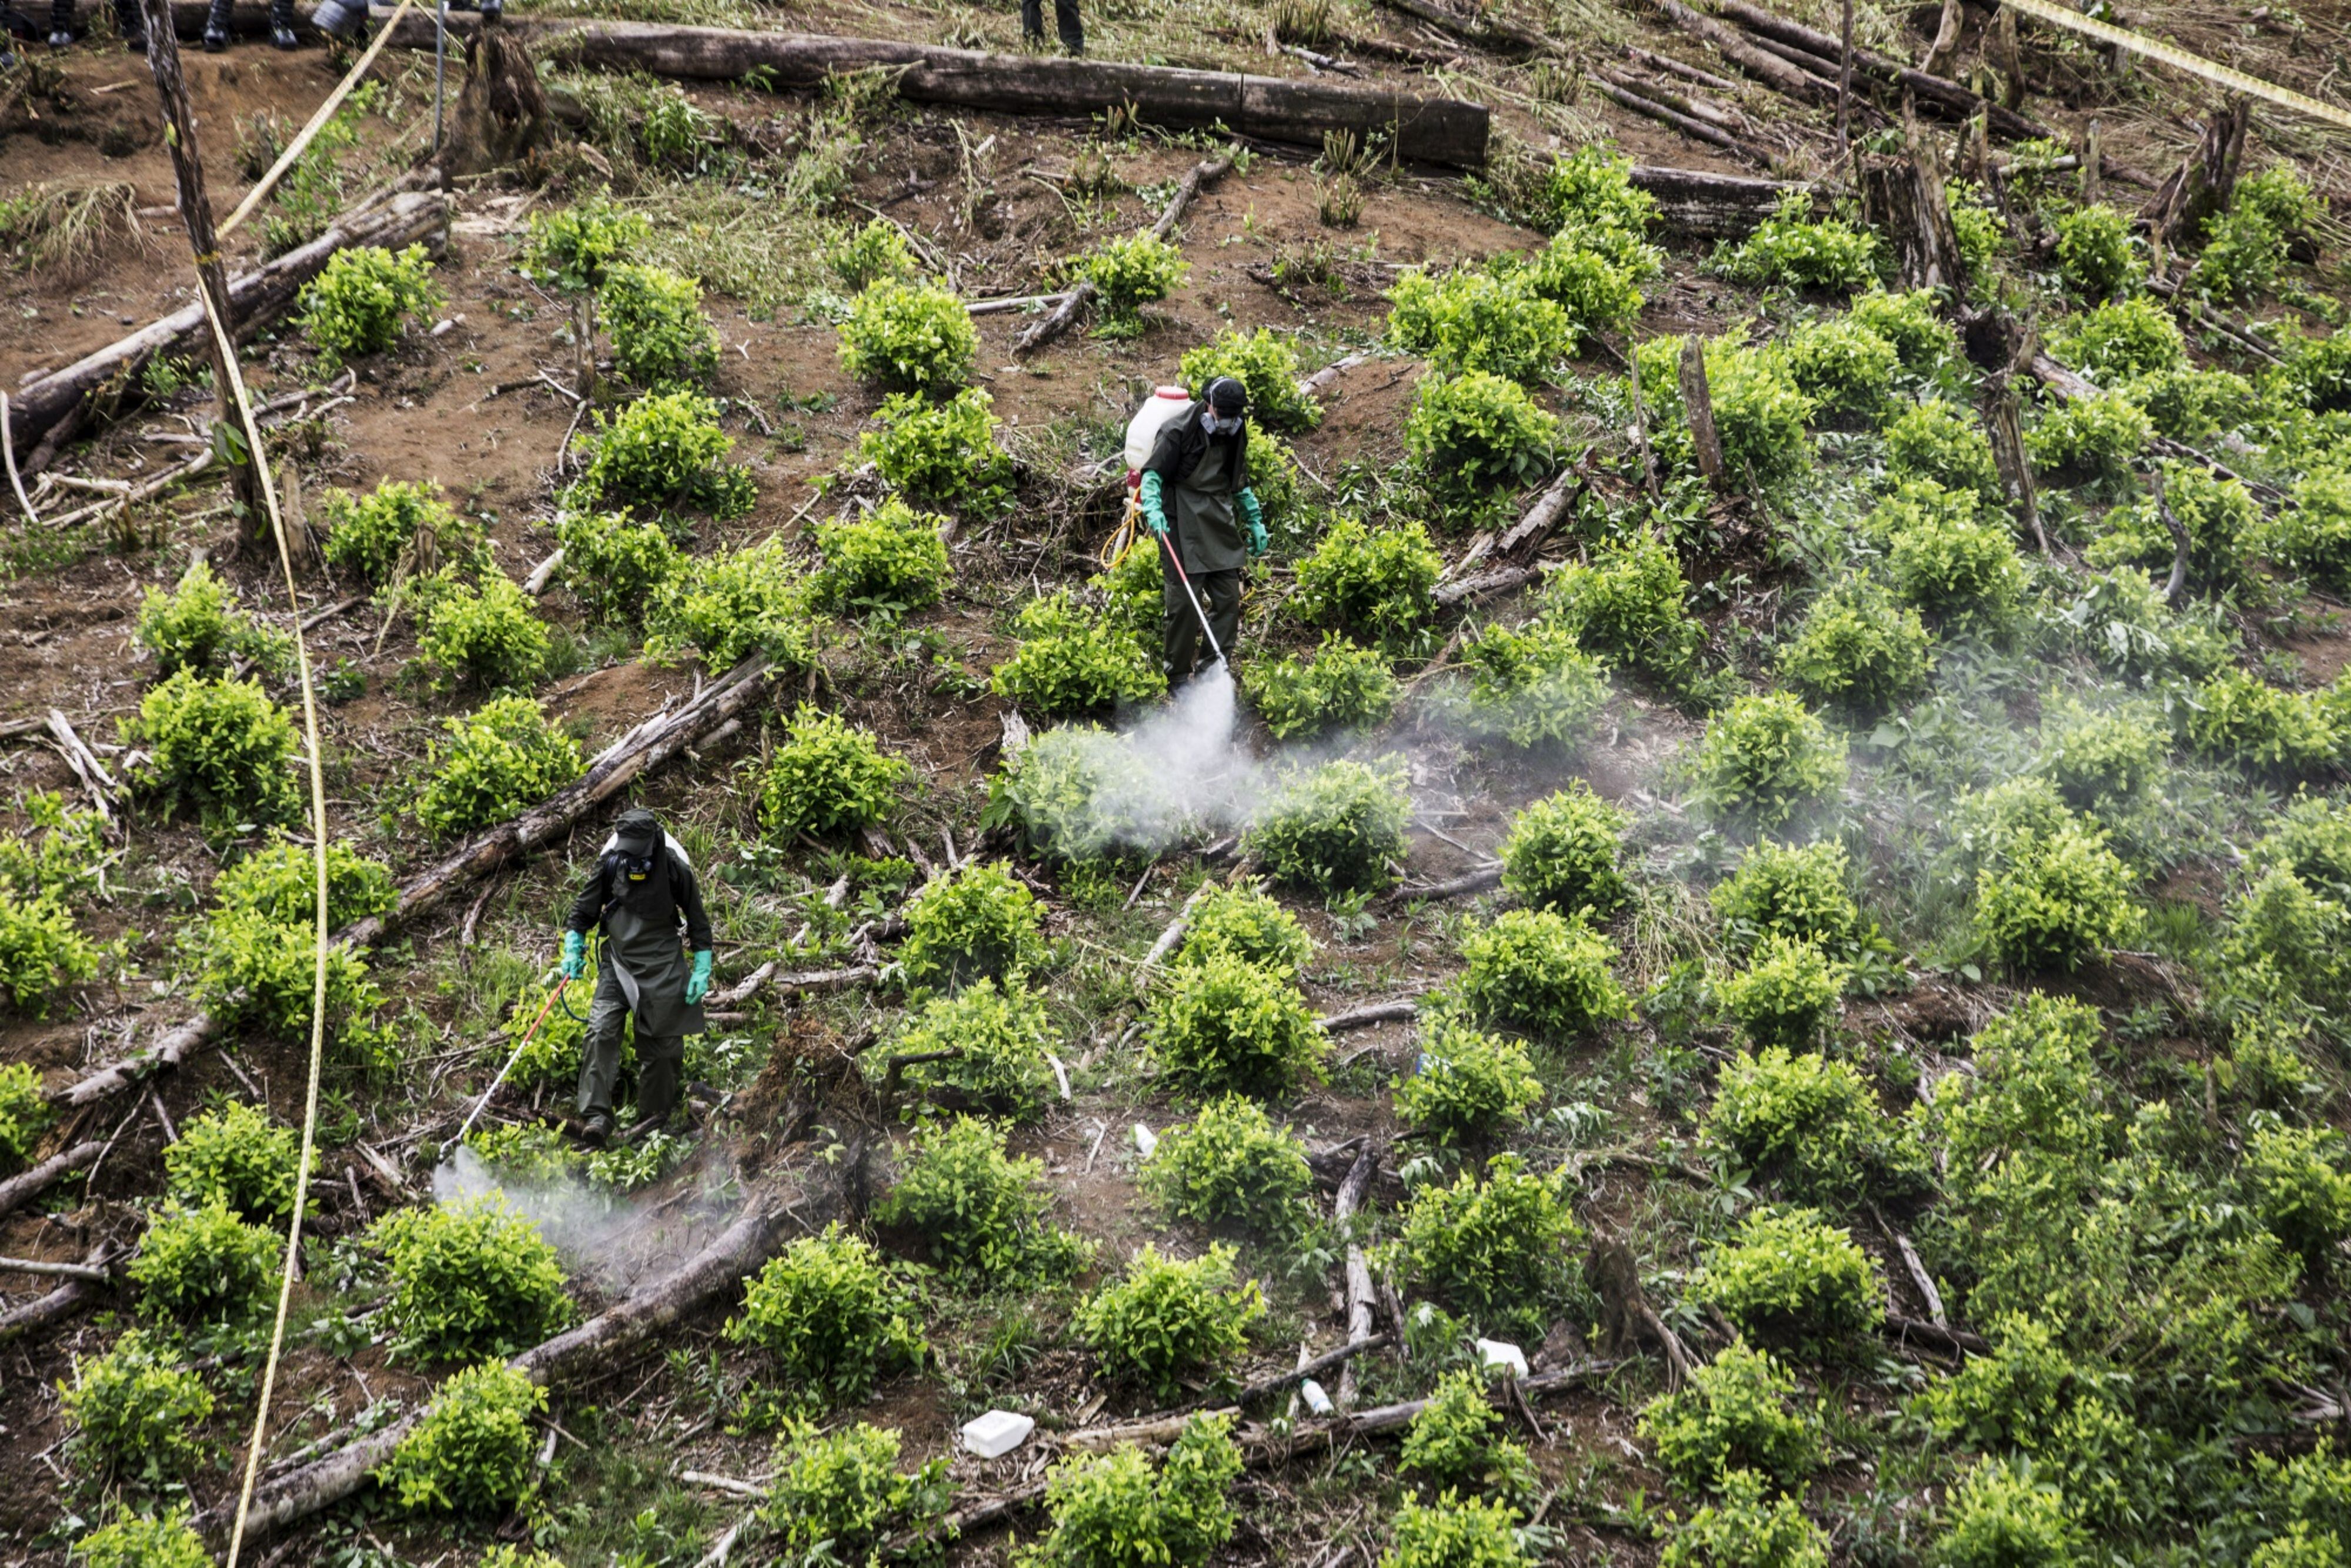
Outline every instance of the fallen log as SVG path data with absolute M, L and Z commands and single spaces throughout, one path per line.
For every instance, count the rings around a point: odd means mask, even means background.
M 58 1287 L 39 1297 L 0 1313 L 0 1343 L 68 1318 L 108 1289 L 111 1277 L 108 1266 L 121 1256 L 123 1249 L 111 1242 L 101 1242 L 83 1265 L 70 1266 L 76 1270 Z
M 1544 570 L 1541 565 L 1504 567 L 1438 586 L 1432 593 L 1433 601 L 1441 609 L 1455 608 L 1466 602 L 1521 586 L 1539 578 Z
M 1067 331 L 1099 292 L 1094 282 L 1090 277 L 1074 285 L 1052 311 L 1027 329 L 1014 344 L 1015 357 L 1034 351 Z M 1220 178 L 1233 166 L 1234 155 L 1229 152 L 1215 159 L 1199 161 L 1188 171 L 1163 210 L 1151 233 L 1163 243 L 1170 238 L 1186 208 L 1204 186 Z
M 361 203 L 313 241 L 229 280 L 228 287 L 239 339 L 252 337 L 291 308 L 300 290 L 342 248 L 368 245 L 399 247 L 420 240 L 437 246 L 447 216 L 446 198 L 435 191 L 405 191 Z M 21 453 L 81 406 L 92 410 L 135 384 L 143 367 L 159 356 L 189 351 L 205 329 L 201 303 L 188 306 L 68 366 L 34 380 L 12 396 L 12 438 Z
M 1555 40 L 1489 12 L 1467 16 L 1426 0 L 1377 0 L 1380 5 L 1428 24 L 1474 45 L 1500 51 L 1567 57 L 1568 51 Z
M 93 1164 L 107 1146 L 105 1140 L 88 1140 L 74 1145 L 0 1184 L 0 1216 L 4 1216 L 56 1184 L 59 1180 Z
M 1401 885 L 1389 894 L 1387 902 L 1392 904 L 1427 899 L 1443 899 L 1468 895 L 1499 886 L 1501 875 L 1501 866 L 1484 868 L 1442 883 Z
M 1586 78 L 1587 84 L 1604 97 L 1632 111 L 1655 120 L 1693 139 L 1719 148 L 1734 156 L 1768 167 L 1770 156 L 1749 146 L 1721 128 L 1703 122 L 1676 108 L 1640 95 L 1630 84 L 1620 84 L 1595 73 Z
M 1657 199 L 1660 224 L 1671 232 L 1697 237 L 1743 237 L 1761 225 L 1790 191 L 1811 192 L 1807 184 L 1651 165 L 1635 165 L 1629 172 L 1630 183 Z
M 1802 102 L 1834 106 L 1834 87 L 1778 56 L 1761 48 L 1730 27 L 1675 0 L 1656 0 L 1661 13 L 1677 27 L 1711 46 L 1725 58 L 1781 93 Z
M 625 22 L 508 19 L 502 24 L 539 55 L 567 63 L 687 79 L 738 81 L 757 70 L 776 89 L 810 90 L 835 75 L 877 67 L 895 68 L 896 92 L 907 100 L 1011 113 L 1090 116 L 1113 104 L 1130 104 L 1140 120 L 1178 128 L 1219 126 L 1238 135 L 1318 148 L 1327 131 L 1348 131 L 1365 141 L 1375 132 L 1387 133 L 1401 160 L 1456 167 L 1481 167 L 1487 153 L 1489 113 L 1484 105 L 1454 99 L 1416 97 L 1367 86 L 1073 58 L 1001 55 L 891 40 Z M 394 33 L 395 43 L 427 48 L 434 38 L 432 17 L 411 14 Z M 478 24 L 471 13 L 448 18 L 452 33 L 468 33 Z
M 1912 67 L 1857 46 L 1850 56 L 1856 68 L 1893 85 L 1909 89 L 1922 106 L 1933 106 L 1961 120 L 1980 112 L 1988 114 L 1990 128 L 2006 139 L 2058 138 L 2054 131 L 1996 101 L 1986 99 L 1958 82 Z M 1758 35 L 1819 57 L 1834 78 L 1844 46 L 1838 37 L 1792 20 L 1742 0 L 1709 0 L 1714 11 Z
M 1368 1140 L 1357 1155 L 1333 1199 L 1333 1225 L 1348 1238 L 1343 1263 L 1349 1345 L 1366 1343 L 1373 1336 L 1373 1285 L 1363 1239 L 1354 1234 L 1351 1221 L 1363 1206 L 1377 1170 L 1382 1152 L 1380 1145 Z M 1337 1402 L 1343 1408 L 1352 1408 L 1358 1385 L 1352 1361 L 1343 1370 Z
M 1408 1022 L 1417 1018 L 1420 1005 L 1411 998 L 1374 1004 L 1316 1019 L 1316 1027 L 1327 1035 L 1393 1022 Z

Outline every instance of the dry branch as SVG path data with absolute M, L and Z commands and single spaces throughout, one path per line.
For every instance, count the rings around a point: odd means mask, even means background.
M 1729 26 L 1675 0 L 1657 0 L 1659 11 L 1678 28 L 1711 45 L 1721 56 L 1777 91 L 1804 103 L 1834 105 L 1834 87 L 1761 47 Z
M 1317 1019 L 1317 1026 L 1323 1033 L 1332 1034 L 1385 1023 L 1411 1021 L 1418 1016 L 1419 1007 L 1416 1001 L 1405 999 L 1374 1004 Z
M 2057 132 L 2001 104 L 1985 99 L 1955 80 L 1914 68 L 1876 52 L 1856 47 L 1851 55 L 1855 68 L 1891 84 L 1912 90 L 1920 105 L 1930 105 L 1959 120 L 1985 111 L 1991 131 L 2007 139 L 2055 138 Z M 1837 36 L 1797 23 L 1742 0 L 1710 0 L 1714 10 L 1761 37 L 1769 38 L 1818 57 L 1833 80 L 1837 69 L 1843 45 Z
M 1027 329 L 1013 346 L 1016 356 L 1029 353 L 1060 337 L 1072 326 L 1098 292 L 1095 282 L 1089 277 L 1069 290 L 1052 311 Z M 1169 239 L 1186 207 L 1203 187 L 1219 178 L 1231 168 L 1235 158 L 1229 151 L 1218 158 L 1198 162 L 1188 171 L 1163 210 L 1151 233 L 1162 242 Z
M 123 1249 L 111 1242 L 102 1242 L 66 1282 L 38 1298 L 0 1313 L 0 1343 L 65 1319 L 99 1296 L 110 1278 L 107 1266 L 120 1256 Z
M 106 1140 L 88 1140 L 71 1146 L 0 1185 L 0 1217 L 7 1214 L 59 1180 L 93 1164 L 107 1146 Z
M 1395 903 L 1426 899 L 1442 899 L 1468 895 L 1485 891 L 1499 885 L 1502 869 L 1498 865 L 1481 869 L 1445 882 L 1421 884 L 1404 883 L 1389 895 L 1389 902 Z

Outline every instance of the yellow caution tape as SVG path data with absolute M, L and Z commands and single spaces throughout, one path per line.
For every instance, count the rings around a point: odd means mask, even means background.
M 2342 128 L 2351 129 L 2351 112 L 2143 35 L 2083 15 L 2053 0 L 2002 0 L 2021 13 L 2161 62 L 2224 87 Z

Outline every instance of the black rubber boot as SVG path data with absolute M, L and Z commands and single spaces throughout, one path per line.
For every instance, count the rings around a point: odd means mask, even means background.
M 52 49 L 62 49 L 69 47 L 74 40 L 72 29 L 73 13 L 73 0 L 52 0 L 50 29 L 46 41 Z
M 272 46 L 280 50 L 294 50 L 298 42 L 294 30 L 294 0 L 271 0 L 268 12 L 269 37 Z
M 214 53 L 224 52 L 228 48 L 232 38 L 231 26 L 233 0 L 212 0 L 202 40 L 204 50 Z
M 144 16 L 137 0 L 114 0 L 114 11 L 119 32 L 123 36 L 128 52 L 143 55 L 147 46 Z
M 502 0 L 480 0 L 479 10 L 480 17 L 485 24 L 497 23 L 501 18 L 503 7 Z
M 364 26 L 368 14 L 366 0 L 320 0 L 309 17 L 313 26 L 329 36 L 349 41 L 355 38 Z

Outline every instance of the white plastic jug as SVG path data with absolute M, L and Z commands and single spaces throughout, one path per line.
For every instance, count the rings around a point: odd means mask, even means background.
M 1190 406 L 1189 394 L 1181 386 L 1160 386 L 1145 400 L 1132 417 L 1125 432 L 1124 453 L 1130 486 L 1137 482 L 1140 469 L 1149 458 L 1161 431 Z

